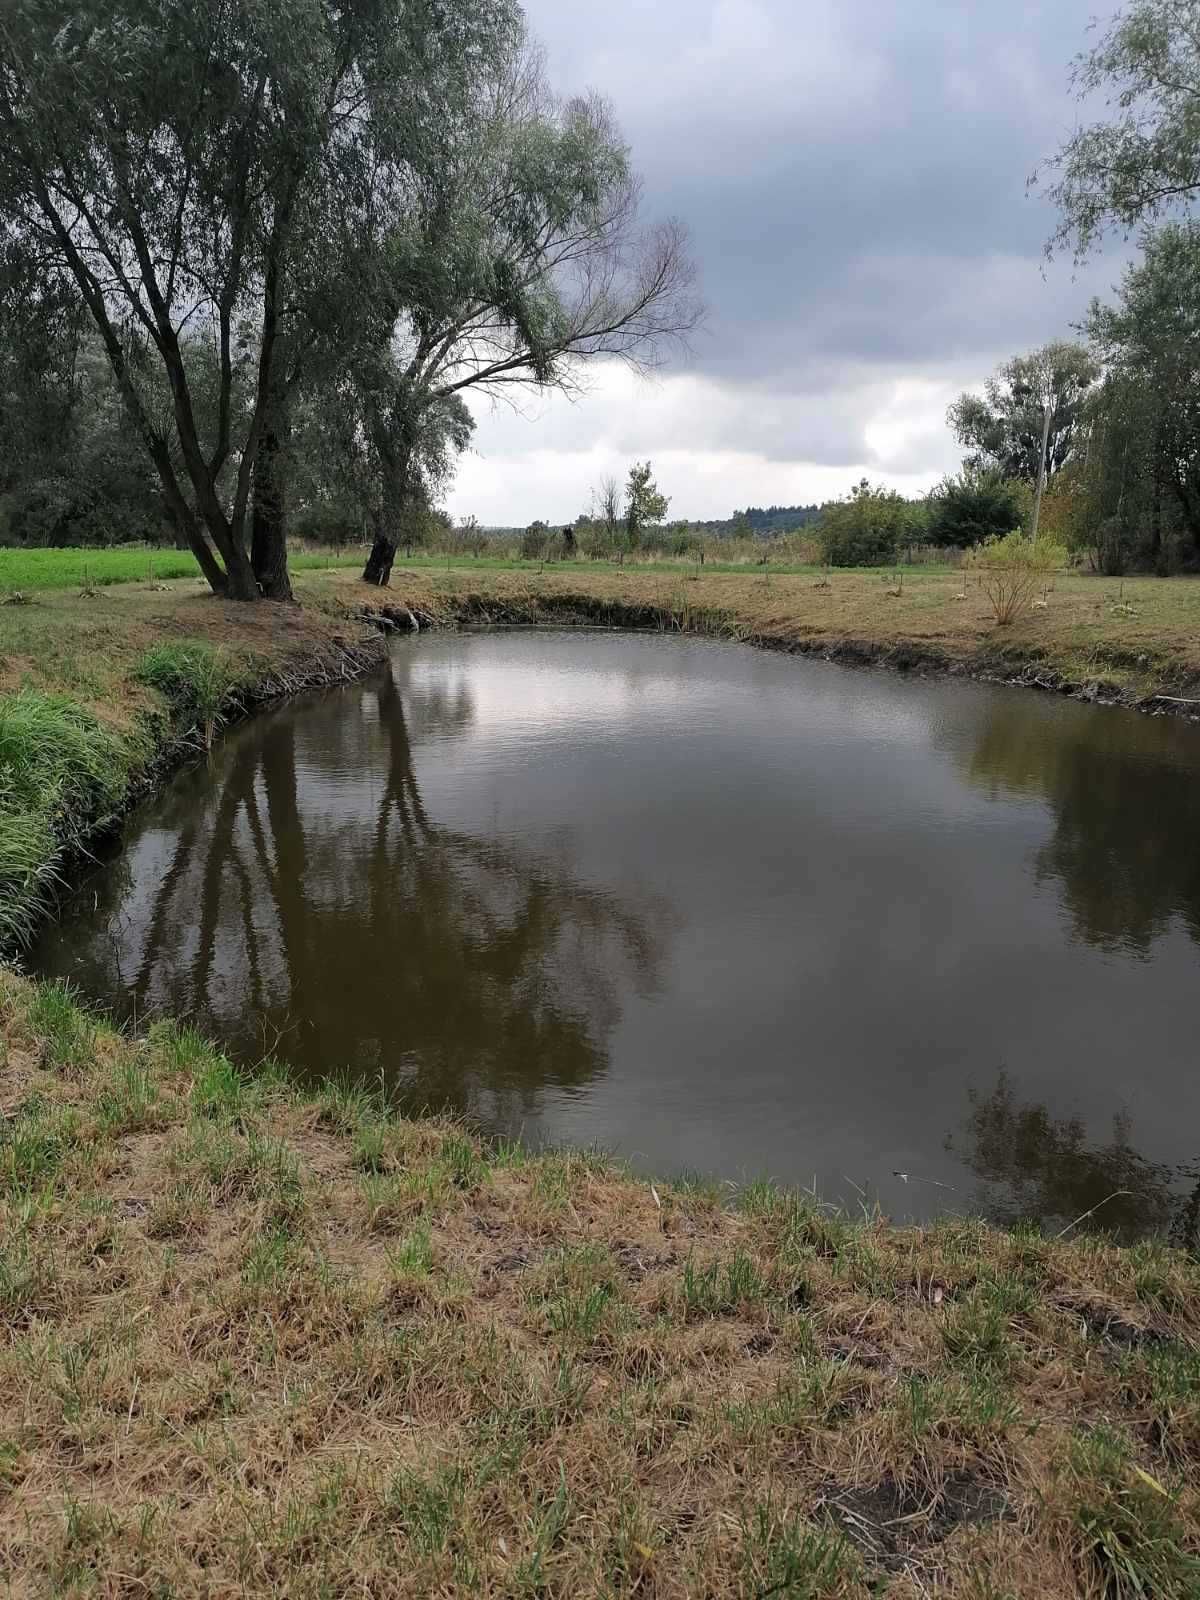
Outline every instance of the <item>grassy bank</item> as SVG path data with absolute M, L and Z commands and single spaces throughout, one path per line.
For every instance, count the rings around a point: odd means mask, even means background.
M 101 588 L 91 595 L 58 590 L 35 593 L 25 604 L 0 606 L 0 951 L 18 946 L 30 933 L 69 861 L 99 829 L 109 824 L 173 759 L 210 741 L 222 721 L 273 695 L 345 678 L 379 655 L 378 636 L 321 608 L 247 607 L 215 601 L 190 582 Z
M 405 566 L 393 574 L 390 598 L 433 620 L 536 621 L 564 617 L 705 632 L 770 648 L 819 654 L 849 661 L 879 661 L 1086 689 L 1090 694 L 1136 702 L 1157 695 L 1200 697 L 1200 581 L 1186 579 L 1058 577 L 1038 605 L 1009 627 L 997 628 L 978 578 L 951 571 L 905 570 L 900 584 L 898 573 L 839 571 L 798 575 L 606 569 L 587 571 L 566 564 L 540 572 L 433 571 Z M 363 595 L 350 574 L 311 574 L 310 591 Z
M 968 1221 L 909 1231 L 829 1215 L 806 1199 L 757 1185 L 731 1197 L 699 1184 L 649 1185 L 596 1158 L 488 1148 L 457 1126 L 399 1121 L 371 1099 L 334 1090 L 302 1101 L 268 1070 L 247 1079 L 197 1036 L 164 1022 L 136 1041 L 111 1033 L 61 991 L 0 972 L 0 1569 L 14 1594 L 850 1596 L 1195 1596 L 1200 1583 L 1200 1267 L 1167 1248 L 993 1233 Z

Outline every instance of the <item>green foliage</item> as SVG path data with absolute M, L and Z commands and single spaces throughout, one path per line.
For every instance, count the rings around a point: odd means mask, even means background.
M 1015 531 L 1002 538 L 989 540 L 974 551 L 971 558 L 972 567 L 979 572 L 998 625 L 1008 626 L 1033 604 L 1038 589 L 1061 567 L 1065 566 L 1070 558 L 1063 547 L 1048 540 L 1033 541 L 1021 531 Z
M 1076 130 L 1048 165 L 1054 176 L 1047 193 L 1062 215 L 1050 245 L 1071 248 L 1079 259 L 1112 230 L 1126 236 L 1139 226 L 1157 221 L 1165 212 L 1190 205 L 1200 190 L 1200 125 L 1195 114 L 1200 87 L 1200 39 L 1193 0 L 1135 0 L 1118 12 L 1093 48 L 1079 60 L 1072 78 L 1079 98 L 1091 108 L 1103 104 L 1110 114 Z
M 1023 487 L 993 470 L 977 471 L 965 469 L 958 476 L 945 478 L 929 495 L 927 538 L 929 543 L 941 546 L 967 548 L 1022 527 L 1026 508 Z
M 178 718 L 190 724 L 198 724 L 211 733 L 229 696 L 245 681 L 245 672 L 225 653 L 202 641 L 164 643 L 153 647 L 143 655 L 136 671 L 137 678 L 163 695 Z
M 88 0 L 68 7 L 56 2 L 10 8 L 4 21 L 4 71 L 0 76 L 0 186 L 11 255 L 38 264 L 34 285 L 70 283 L 101 333 L 128 412 L 179 528 L 238 599 L 258 595 L 248 555 L 251 505 L 227 480 L 257 441 L 255 493 L 279 485 L 273 460 L 287 434 L 287 395 L 302 372 L 342 367 L 379 305 L 421 307 L 444 302 L 444 282 L 431 282 L 419 263 L 397 258 L 397 236 L 414 237 L 401 216 L 379 227 L 379 197 L 415 196 L 454 162 L 490 103 L 481 81 L 512 61 L 521 39 L 521 15 L 512 0 L 462 0 L 451 9 L 408 6 L 399 0 L 354 9 L 318 0 L 297 12 L 236 1 L 213 11 L 140 0 Z M 447 250 L 443 235 L 437 242 L 446 261 L 491 258 L 485 249 Z M 187 302 L 189 332 L 180 334 L 180 306 Z M 280 286 L 286 297 L 286 327 L 279 326 Z M 216 418 L 215 436 L 205 437 L 203 417 Z M 169 379 L 174 404 L 160 405 Z
M 885 565 L 893 560 L 912 528 L 912 507 L 899 493 L 873 486 L 864 478 L 852 489 L 848 498 L 824 507 L 817 528 L 817 537 L 827 562 L 838 567 Z
M 625 492 L 625 529 L 629 549 L 638 549 L 645 530 L 664 521 L 669 507 L 669 499 L 660 492 L 653 478 L 651 462 L 634 463 L 629 472 Z
M 153 470 L 124 408 L 101 345 L 68 297 L 51 293 L 30 299 L 35 286 L 0 270 L 0 435 L 5 441 L 4 459 L 0 464 L 0 546 L 102 546 L 164 536 L 166 525 Z
M 1116 306 L 1093 301 L 1086 326 L 1109 371 L 1106 381 L 1090 412 L 1091 432 L 1084 486 L 1092 502 L 1092 523 L 1118 544 L 1115 556 L 1107 556 L 1101 545 L 1099 564 L 1117 571 L 1128 554 L 1163 573 L 1178 564 L 1181 557 L 1200 562 L 1200 396 L 1194 379 L 1200 354 L 1200 224 L 1167 225 L 1146 240 L 1143 258 L 1125 269 Z
M 543 560 L 549 551 L 553 536 L 549 527 L 544 521 L 539 519 L 531 523 L 522 538 L 520 549 L 521 558 L 525 560 Z
M 1049 409 L 1049 430 L 1046 440 L 1045 468 L 1048 478 L 1068 462 L 1076 445 L 1084 398 L 1099 375 L 1099 367 L 1085 346 L 1065 341 L 1054 341 L 1043 348 L 1005 362 L 986 382 L 983 397 L 964 392 L 949 408 L 948 421 L 967 454 L 967 465 L 976 469 L 992 468 L 1003 476 L 1037 484 L 1046 414 Z
M 24 691 L 0 698 L 0 948 L 21 943 L 31 932 L 36 905 L 55 877 L 62 848 L 74 842 L 76 819 L 97 817 L 120 807 L 126 788 L 129 763 L 128 750 L 85 709 L 65 699 Z
M 97 1034 L 95 1023 L 78 1002 L 70 986 L 60 981 L 38 986 L 29 1010 L 30 1025 L 39 1042 L 41 1054 L 47 1065 L 61 1071 L 80 1072 L 93 1061 Z

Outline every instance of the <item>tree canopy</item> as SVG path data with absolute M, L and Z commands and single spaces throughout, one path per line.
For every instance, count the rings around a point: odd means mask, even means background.
M 1095 46 L 1077 59 L 1072 79 L 1080 100 L 1090 105 L 1104 94 L 1110 115 L 1079 127 L 1048 163 L 1048 197 L 1057 204 L 1061 217 L 1047 249 L 1070 248 L 1078 258 L 1086 254 L 1111 230 L 1128 236 L 1141 225 L 1154 223 L 1173 210 L 1190 207 L 1200 192 L 1200 121 L 1196 109 L 1200 94 L 1200 4 L 1195 0 L 1136 0 L 1114 18 Z
M 459 392 L 573 381 L 579 361 L 598 356 L 651 362 L 699 316 L 682 229 L 638 223 L 638 184 L 607 108 L 594 97 L 559 103 L 549 94 L 514 0 L 459 0 L 451 7 L 407 4 L 407 0 L 285 0 L 276 6 L 238 0 L 198 8 L 187 0 L 11 0 L 0 17 L 0 184 L 6 257 L 35 298 L 75 300 L 94 327 L 134 434 L 154 470 L 165 507 L 214 587 L 237 598 L 287 597 L 286 506 L 293 422 L 314 389 L 351 397 L 375 464 L 398 459 L 391 486 L 420 501 L 467 433 Z M 375 517 L 383 554 L 404 519 L 402 505 L 390 525 Z
M 1046 475 L 1051 478 L 1070 458 L 1077 434 L 1083 398 L 1099 376 L 1099 366 L 1085 346 L 1067 341 L 1055 341 L 1038 350 L 1006 361 L 985 383 L 983 397 L 964 392 L 949 408 L 948 419 L 973 468 L 996 468 L 1003 476 L 1037 484 L 1047 410 L 1050 414 L 1045 456 Z
M 931 544 L 961 548 L 972 546 L 1007 534 L 1022 526 L 1025 512 L 1019 485 L 994 469 L 975 470 L 965 469 L 958 476 L 945 478 L 930 494 L 927 536 Z

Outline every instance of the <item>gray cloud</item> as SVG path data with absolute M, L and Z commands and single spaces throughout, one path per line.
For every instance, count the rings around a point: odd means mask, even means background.
M 907 361 L 1014 347 L 1060 328 L 1087 298 L 1073 289 L 1066 265 L 1041 281 L 1041 248 L 1053 216 L 1041 198 L 1026 196 L 1025 179 L 1035 164 L 1058 144 L 1074 113 L 1066 85 L 1067 62 L 1085 41 L 1092 0 L 958 4 L 916 0 L 900 9 L 888 0 L 709 0 L 659 0 L 649 20 L 642 0 L 610 0 L 603 13 L 553 0 L 528 0 L 530 24 L 546 42 L 554 77 L 570 89 L 591 81 L 612 97 L 647 182 L 647 210 L 681 215 L 694 232 L 717 337 L 700 347 L 699 362 L 727 371 L 756 370 L 764 355 L 756 330 L 773 327 L 777 361 L 830 349 L 830 327 L 848 356 Z M 967 313 L 923 328 L 919 350 L 879 300 L 893 284 L 907 313 L 918 295 L 931 308 L 944 297 Z M 996 256 L 1022 262 L 1025 276 L 984 271 L 973 290 L 969 279 Z M 736 334 L 748 329 L 748 369 Z
M 604 8 L 559 0 L 524 0 L 531 28 L 546 46 L 551 78 L 564 93 L 595 86 L 612 99 L 646 183 L 646 215 L 676 215 L 691 227 L 711 315 L 685 370 L 721 390 L 691 388 L 689 422 L 674 444 L 691 451 L 751 451 L 770 461 L 870 467 L 883 459 L 870 443 L 888 385 L 924 384 L 926 411 L 884 465 L 891 472 L 937 475 L 949 455 L 940 421 L 947 384 L 977 382 L 999 358 L 1070 330 L 1093 293 L 1106 291 L 1118 271 L 1113 260 L 1075 276 L 1068 262 L 1042 263 L 1042 246 L 1054 217 L 1042 198 L 1025 193 L 1028 173 L 1067 133 L 1077 112 L 1066 85 L 1069 61 L 1085 45 L 1094 0 L 889 0 L 655 0 L 608 0 Z M 617 451 L 636 452 L 630 417 L 614 415 L 602 398 L 544 416 L 536 448 L 585 450 L 600 435 Z M 522 448 L 517 434 L 484 418 L 478 443 L 485 455 Z M 661 404 L 647 406 L 660 433 L 684 424 L 685 405 Z

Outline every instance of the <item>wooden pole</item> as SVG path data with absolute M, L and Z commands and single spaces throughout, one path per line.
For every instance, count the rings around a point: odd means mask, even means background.
M 1046 460 L 1051 410 L 1051 397 L 1047 396 L 1044 406 L 1044 415 L 1037 485 L 1032 521 L 1031 539 L 1034 544 L 1037 540 L 1042 500 L 1046 476 Z

